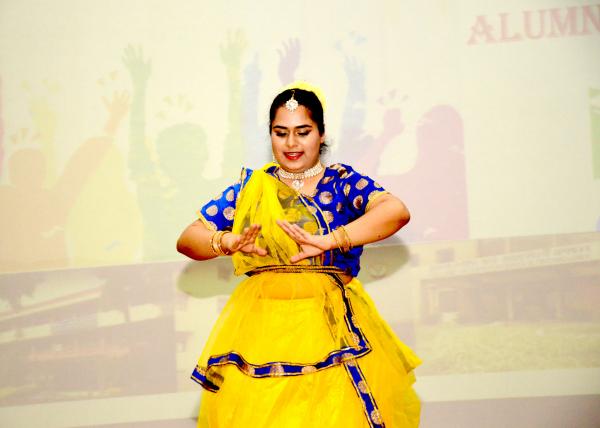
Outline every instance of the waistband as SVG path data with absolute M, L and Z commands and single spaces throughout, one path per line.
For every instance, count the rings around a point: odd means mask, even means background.
M 246 275 L 251 276 L 265 272 L 290 273 L 321 273 L 333 275 L 343 275 L 344 271 L 337 267 L 331 266 L 307 265 L 271 265 L 269 266 L 264 266 L 258 267 L 246 273 Z

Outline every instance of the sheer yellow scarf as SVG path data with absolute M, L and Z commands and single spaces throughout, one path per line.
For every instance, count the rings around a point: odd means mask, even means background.
M 253 270 L 258 267 L 277 265 L 291 265 L 290 257 L 300 252 L 300 246 L 277 225 L 276 220 L 286 220 L 291 223 L 297 224 L 311 234 L 315 234 L 319 229 L 318 222 L 305 203 L 301 194 L 266 172 L 270 168 L 277 165 L 271 163 L 258 170 L 254 171 L 246 185 L 242 189 L 238 197 L 232 233 L 240 234 L 247 227 L 252 224 L 261 224 L 261 231 L 256 242 L 258 246 L 266 249 L 268 253 L 266 256 L 237 252 L 232 256 L 236 275 L 240 275 Z M 321 264 L 320 258 L 313 258 L 300 261 L 294 265 L 308 265 Z

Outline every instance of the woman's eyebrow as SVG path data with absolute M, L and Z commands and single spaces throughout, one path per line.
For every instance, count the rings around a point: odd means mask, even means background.
M 312 130 L 312 126 L 308 124 L 304 124 L 302 125 L 296 126 L 294 129 L 298 130 L 299 129 L 311 128 Z M 287 130 L 290 129 L 282 125 L 275 125 L 274 124 L 273 129 L 278 129 Z
M 312 128 L 312 126 L 308 124 L 302 124 L 304 125 L 300 125 L 294 128 L 298 130 L 299 129 Z

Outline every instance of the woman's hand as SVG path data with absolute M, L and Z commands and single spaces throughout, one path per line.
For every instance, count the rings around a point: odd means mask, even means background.
M 245 228 L 241 234 L 227 233 L 222 236 L 221 243 L 223 249 L 230 254 L 240 251 L 247 254 L 256 254 L 260 256 L 266 256 L 268 251 L 255 245 L 256 239 L 260 231 L 261 227 L 259 224 L 254 224 Z
M 297 243 L 300 245 L 301 250 L 298 254 L 291 257 L 290 261 L 294 263 L 307 258 L 319 255 L 332 248 L 331 240 L 328 234 L 324 236 L 311 234 L 296 224 L 292 224 L 284 220 L 277 220 L 277 224 Z

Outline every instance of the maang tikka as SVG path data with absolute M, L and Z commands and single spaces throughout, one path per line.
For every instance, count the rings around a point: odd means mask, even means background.
M 285 106 L 285 107 L 288 111 L 293 112 L 297 109 L 299 105 L 298 101 L 294 98 L 295 92 L 295 90 L 292 90 L 292 94 L 289 100 L 286 101 Z

